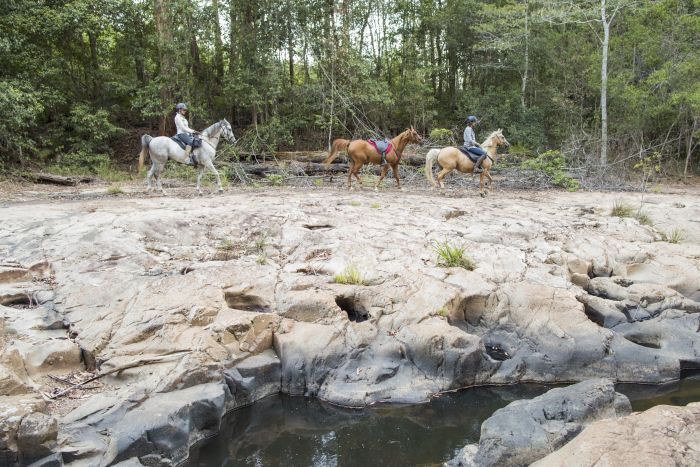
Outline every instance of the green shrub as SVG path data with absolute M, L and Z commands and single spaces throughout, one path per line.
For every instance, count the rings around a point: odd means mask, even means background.
M 559 151 L 551 150 L 540 154 L 536 157 L 525 161 L 521 164 L 522 168 L 542 172 L 548 176 L 553 184 L 571 191 L 577 191 L 580 187 L 580 182 L 568 176 L 563 170 L 565 163 L 565 158 Z
M 265 177 L 272 186 L 281 186 L 283 182 L 284 178 L 282 175 L 278 174 L 267 174 Z
M 431 130 L 429 135 L 429 139 L 433 144 L 440 145 L 447 145 L 454 144 L 453 132 L 449 129 L 441 128 L 435 128 Z
M 440 242 L 436 240 L 432 242 L 432 247 L 437 256 L 437 263 L 439 266 L 450 267 L 461 267 L 470 271 L 476 269 L 476 264 L 474 260 L 466 254 L 466 245 L 455 245 L 451 244 L 447 241 Z

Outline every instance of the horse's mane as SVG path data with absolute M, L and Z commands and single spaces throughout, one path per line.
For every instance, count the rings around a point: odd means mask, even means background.
M 220 120 L 211 125 L 201 132 L 203 136 L 210 137 L 210 134 L 213 129 L 217 126 L 221 126 L 223 120 Z

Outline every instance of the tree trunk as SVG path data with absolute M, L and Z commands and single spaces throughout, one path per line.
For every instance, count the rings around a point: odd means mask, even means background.
M 171 51 L 172 41 L 173 43 L 172 28 L 169 11 L 170 3 L 166 0 L 155 0 L 154 6 L 156 31 L 158 40 L 159 66 L 160 76 L 167 78 L 160 88 L 161 104 L 164 109 L 169 109 L 173 104 L 174 94 L 167 80 L 171 79 L 175 76 L 174 69 L 174 62 Z M 159 126 L 159 135 L 165 135 L 171 133 L 167 118 L 170 112 L 162 113 Z
M 524 110 L 526 107 L 526 101 L 525 99 L 529 68 L 529 4 L 528 0 L 525 0 L 525 36 L 524 63 L 524 67 L 522 75 L 521 90 L 521 106 Z
M 601 0 L 601 19 L 603 27 L 602 55 L 601 66 L 601 95 L 600 100 L 601 122 L 601 140 L 600 163 L 604 167 L 607 163 L 608 136 L 607 107 L 607 83 L 608 73 L 607 69 L 608 61 L 609 36 L 610 26 L 606 16 L 606 0 Z
M 214 18 L 213 17 L 214 37 L 214 66 L 217 86 L 220 86 L 223 79 L 224 72 L 223 55 L 221 35 L 221 29 L 219 21 L 219 0 L 212 0 L 212 6 Z

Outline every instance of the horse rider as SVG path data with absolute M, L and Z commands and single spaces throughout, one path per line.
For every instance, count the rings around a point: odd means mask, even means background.
M 463 136 L 465 149 L 474 154 L 479 156 L 478 160 L 474 163 L 473 173 L 479 173 L 484 172 L 480 165 L 487 156 L 486 152 L 476 140 L 476 136 L 473 128 L 480 122 L 477 117 L 472 115 L 467 118 L 465 122 L 467 126 L 466 127 Z
M 195 165 L 194 157 L 192 154 L 194 139 L 194 135 L 199 135 L 199 132 L 190 128 L 187 120 L 185 116 L 188 110 L 186 104 L 182 103 L 178 103 L 176 106 L 176 113 L 174 118 L 177 131 L 177 137 L 186 145 L 185 150 L 185 157 L 189 159 L 187 163 L 189 165 Z

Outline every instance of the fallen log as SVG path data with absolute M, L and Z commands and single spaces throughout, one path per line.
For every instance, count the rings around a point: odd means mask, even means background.
M 94 177 L 82 176 L 75 177 L 58 175 L 46 173 L 33 173 L 29 176 L 37 183 L 52 184 L 66 186 L 75 186 L 79 183 L 89 183 L 95 180 Z
M 293 162 L 295 163 L 281 164 L 270 163 L 268 164 L 259 164 L 243 163 L 239 165 L 248 175 L 265 176 L 270 174 L 291 175 L 321 175 L 342 172 L 347 172 L 348 168 L 348 164 L 337 163 L 331 164 L 327 167 L 323 164 L 317 163 L 305 163 Z

